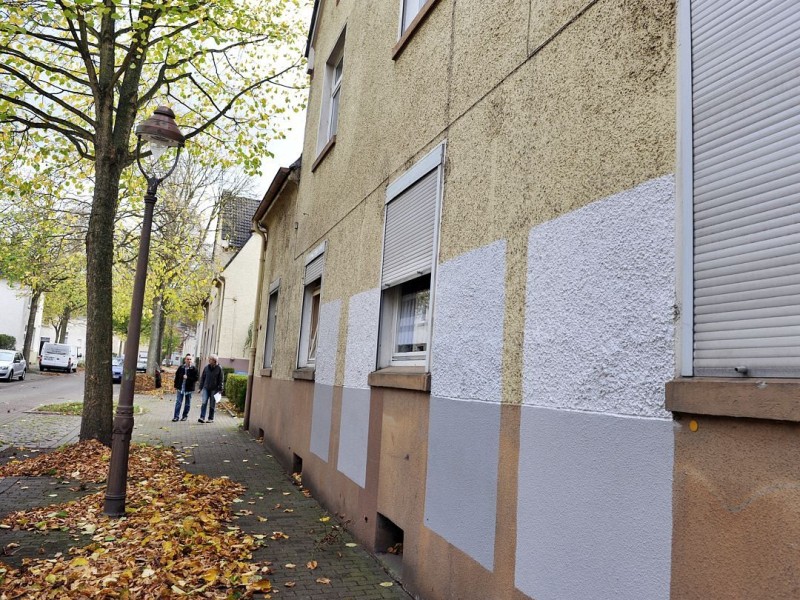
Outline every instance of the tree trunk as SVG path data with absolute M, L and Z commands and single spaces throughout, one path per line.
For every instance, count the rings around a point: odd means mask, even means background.
M 109 446 L 112 438 L 112 402 L 113 390 L 111 374 L 112 326 L 112 275 L 114 218 L 118 196 L 121 171 L 119 163 L 115 158 L 98 156 L 96 164 L 96 178 L 93 202 L 86 241 L 87 253 L 87 334 L 85 353 L 85 379 L 84 404 L 80 435 L 81 440 L 96 439 Z
M 147 374 L 151 376 L 155 376 L 155 371 L 159 364 L 159 349 L 160 331 L 162 327 L 163 314 L 161 309 L 162 303 L 161 296 L 155 296 L 153 300 L 152 311 L 151 330 L 148 349 L 147 370 Z
M 41 291 L 33 291 L 31 297 L 30 308 L 23 346 L 23 355 L 26 361 L 30 361 L 30 354 L 35 328 L 36 318 L 42 293 Z
M 160 328 L 159 333 L 157 344 L 157 349 L 159 360 L 160 365 L 164 358 L 165 358 L 164 353 L 163 344 L 164 334 L 169 328 L 169 322 L 165 314 L 164 314 Z M 164 308 L 162 303 L 162 313 L 165 313 Z
M 64 311 L 59 319 L 59 323 L 60 327 L 57 329 L 57 333 L 58 343 L 65 343 L 66 335 L 68 327 L 69 322 L 71 317 L 71 307 L 65 307 Z

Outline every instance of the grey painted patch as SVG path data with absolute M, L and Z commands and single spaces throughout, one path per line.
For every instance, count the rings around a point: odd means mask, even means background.
M 365 487 L 368 445 L 370 406 L 370 399 L 371 391 L 367 389 L 343 388 L 341 422 L 340 427 L 338 460 L 337 469 L 361 487 Z
M 517 520 L 516 585 L 524 593 L 539 600 L 668 600 L 671 557 L 671 499 L 673 456 L 672 421 L 523 407 L 521 420 Z
M 436 275 L 435 316 L 433 331 L 431 377 L 432 395 L 442 397 L 472 399 L 500 403 L 503 347 L 503 332 L 505 301 L 505 266 L 506 240 L 501 240 L 459 256 L 438 266 Z
M 336 362 L 338 346 L 341 309 L 342 304 L 341 300 L 335 300 L 321 305 L 318 338 L 318 344 L 315 363 L 315 382 L 332 386 L 335 382 Z
M 489 570 L 493 570 L 497 493 L 497 475 L 499 448 L 500 404 L 494 403 L 453 400 L 431 396 L 430 404 L 425 511 L 424 521 L 426 526 Z
M 668 418 L 664 405 L 664 383 L 673 377 L 675 369 L 673 306 L 675 299 L 675 209 L 673 176 L 664 177 L 596 202 L 532 229 L 529 236 L 523 383 L 523 403 L 539 406 Z
M 325 461 L 328 461 L 332 416 L 333 394 L 334 388 L 330 385 L 315 383 L 312 413 L 312 420 L 310 444 L 310 451 Z
M 381 294 L 379 289 L 375 288 L 353 296 L 349 299 L 348 316 L 347 347 L 345 359 L 344 387 L 368 389 L 368 374 L 375 370 L 378 341 L 378 333 L 380 314 L 380 302 Z

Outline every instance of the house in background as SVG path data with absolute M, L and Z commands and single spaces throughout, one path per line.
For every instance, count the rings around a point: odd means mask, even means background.
M 796 3 L 764 0 L 730 4 L 713 0 L 602 2 L 316 0 L 308 44 L 311 83 L 302 165 L 280 170 L 254 216 L 266 234 L 252 391 L 244 424 L 334 513 L 342 516 L 358 539 L 391 562 L 407 590 L 422 600 L 477 599 L 595 600 L 797 599 L 800 468 L 797 463 L 800 380 L 800 219 L 800 104 L 795 96 L 800 50 L 800 9 Z
M 30 295 L 24 288 L 0 278 L 0 333 L 13 336 L 16 342 L 16 350 L 22 351 L 30 313 Z M 26 359 L 29 364 L 35 364 L 38 351 L 39 333 L 42 321 L 43 302 L 42 298 L 35 319 L 35 328 L 32 340 L 30 355 Z
M 247 372 L 249 362 L 251 331 L 257 290 L 256 279 L 260 248 L 260 238 L 251 235 L 252 217 L 259 203 L 256 199 L 234 196 L 228 198 L 221 213 L 213 253 L 215 260 L 222 266 L 203 305 L 204 311 L 202 323 L 198 326 L 199 338 L 197 353 L 203 363 L 209 354 L 217 354 L 221 366 L 230 367 L 239 372 Z
M 63 343 L 68 344 L 76 348 L 79 355 L 85 354 L 85 346 L 87 326 L 87 319 L 84 315 L 73 318 L 69 321 Z M 39 338 L 36 347 L 38 351 L 43 343 L 48 342 L 58 342 L 55 328 L 50 324 L 46 322 L 42 324 Z M 123 340 L 115 333 L 112 337 L 112 352 L 121 355 L 123 352 Z

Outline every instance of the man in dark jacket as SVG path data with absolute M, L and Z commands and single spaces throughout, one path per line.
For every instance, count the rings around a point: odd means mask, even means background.
M 191 404 L 191 397 L 198 379 L 198 369 L 192 364 L 191 354 L 187 354 L 184 358 L 184 363 L 177 370 L 175 375 L 174 386 L 176 393 L 176 398 L 174 411 L 173 422 L 178 422 L 181 409 L 182 402 L 184 406 L 183 411 L 183 416 L 179 419 L 186 422 Z
M 223 387 L 223 374 L 222 369 L 217 363 L 217 358 L 214 354 L 210 355 L 208 364 L 203 370 L 200 380 L 200 388 L 202 399 L 201 413 L 198 423 L 213 423 L 214 419 L 215 407 L 216 401 L 215 394 L 221 394 Z M 208 420 L 206 420 L 206 410 L 208 407 Z

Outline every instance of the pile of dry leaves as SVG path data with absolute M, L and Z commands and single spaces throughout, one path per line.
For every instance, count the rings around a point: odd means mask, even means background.
M 169 449 L 133 445 L 131 451 L 125 519 L 110 519 L 103 514 L 104 490 L 69 503 L 9 514 L 0 523 L 0 527 L 43 531 L 60 530 L 87 537 L 88 546 L 70 548 L 69 555 L 48 559 L 27 560 L 19 570 L 0 565 L 0 599 L 27 598 L 165 598 L 187 595 L 197 598 L 247 598 L 258 592 L 270 592 L 269 566 L 249 562 L 252 552 L 261 542 L 230 524 L 230 505 L 245 490 L 225 477 L 216 479 L 187 473 L 178 466 L 175 454 Z M 56 452 L 23 461 L 15 461 L 0 468 L 0 476 L 49 475 L 86 482 L 104 481 L 108 470 L 109 450 L 97 442 L 83 442 Z

